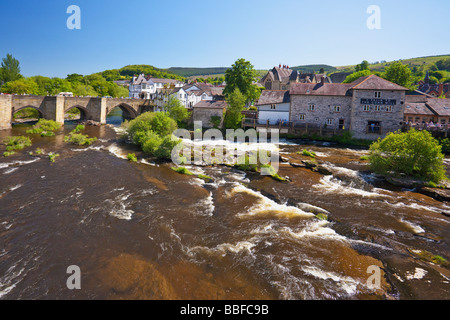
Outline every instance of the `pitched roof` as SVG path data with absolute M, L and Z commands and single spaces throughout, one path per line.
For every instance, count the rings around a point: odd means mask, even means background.
M 278 104 L 279 103 L 288 103 L 290 102 L 290 98 L 289 91 L 283 90 L 263 90 L 257 104 L 258 105 Z
M 319 83 L 295 83 L 291 85 L 290 94 L 293 95 L 310 95 L 315 96 L 313 95 L 326 96 L 350 96 L 349 90 L 352 88 L 353 84 L 337 84 L 327 83 L 323 84 Z
M 426 103 L 420 102 L 412 102 L 414 103 L 409 103 L 405 104 L 404 110 L 404 114 L 407 115 L 422 115 L 431 116 L 436 115 L 427 107 Z
M 368 76 L 360 78 L 353 82 L 352 81 L 353 86 L 352 89 L 357 90 L 383 90 L 404 91 L 408 91 L 409 89 L 403 87 L 384 79 L 372 74 Z
M 218 109 L 222 109 L 227 107 L 227 103 L 226 102 L 222 100 L 218 101 L 209 101 L 203 100 L 194 105 L 193 108 L 201 108 Z
M 427 101 L 426 105 L 437 115 L 442 116 L 450 116 L 450 99 L 431 98 Z

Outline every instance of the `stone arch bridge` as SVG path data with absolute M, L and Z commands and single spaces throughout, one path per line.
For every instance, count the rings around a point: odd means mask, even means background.
M 82 120 L 93 120 L 105 124 L 107 115 L 115 108 L 120 108 L 123 112 L 124 117 L 128 119 L 133 119 L 142 113 L 153 110 L 153 101 L 140 99 L 107 98 L 50 96 L 9 95 L 0 95 L 0 129 L 10 129 L 14 113 L 26 108 L 33 108 L 39 111 L 40 117 L 42 118 L 56 121 L 60 123 L 64 123 L 65 113 L 72 109 L 76 108 L 80 110 Z

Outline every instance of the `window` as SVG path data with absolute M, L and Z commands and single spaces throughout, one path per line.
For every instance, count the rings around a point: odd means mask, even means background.
M 391 106 L 387 106 L 386 109 L 387 112 L 392 112 L 393 111 L 393 107 Z
M 375 106 L 375 111 L 380 112 L 381 110 L 381 106 Z
M 315 105 L 314 104 L 310 104 L 309 107 L 309 111 L 314 111 L 315 109 Z
M 334 106 L 334 112 L 341 112 L 341 106 Z
M 276 105 L 274 104 L 272 104 L 271 107 L 272 110 L 275 110 L 276 109 Z
M 363 111 L 367 112 L 370 111 L 370 106 L 368 105 L 364 105 L 363 107 Z
M 301 121 L 305 121 L 305 114 L 300 114 L 299 117 L 300 122 Z
M 377 121 L 368 121 L 367 133 L 381 134 L 381 122 Z
M 333 119 L 327 119 L 327 120 L 326 124 L 329 125 L 333 125 L 334 121 Z
M 377 91 L 375 93 L 375 98 L 381 98 L 381 92 Z

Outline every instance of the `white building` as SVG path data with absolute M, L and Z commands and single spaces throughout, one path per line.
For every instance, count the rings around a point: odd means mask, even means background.
M 166 87 L 174 87 L 176 88 L 181 87 L 185 84 L 180 81 L 172 79 L 165 79 L 153 78 L 150 76 L 146 77 L 143 73 L 137 77 L 135 75 L 130 82 L 129 91 L 129 98 L 153 99 L 158 89 L 162 89 Z
M 259 119 L 259 123 L 264 124 L 269 120 L 269 124 L 276 124 L 280 121 L 289 121 L 290 107 L 290 96 L 289 91 L 285 90 L 263 90 L 261 95 L 256 105 L 258 109 Z

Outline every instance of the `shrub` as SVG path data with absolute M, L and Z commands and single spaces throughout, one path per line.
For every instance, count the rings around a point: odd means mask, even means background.
M 96 141 L 97 141 L 97 137 L 89 138 L 88 135 L 84 135 L 79 133 L 70 133 L 69 135 L 64 137 L 64 142 L 76 145 L 82 146 L 86 146 L 90 145 Z
M 369 160 L 369 156 L 362 156 L 361 155 L 360 160 L 365 161 Z
M 76 133 L 78 133 L 85 130 L 85 126 L 83 125 L 77 125 L 76 128 L 71 132 Z
M 13 151 L 5 151 L 3 154 L 4 157 L 8 157 L 13 155 L 16 153 Z
M 266 170 L 273 179 L 280 181 L 286 181 L 286 179 L 282 178 L 271 165 L 261 165 L 261 168 L 267 169 Z
M 141 115 L 128 123 L 126 130 L 129 138 L 143 150 L 146 154 L 152 154 L 158 158 L 165 159 L 170 159 L 173 148 L 182 141 L 179 139 L 175 139 L 172 134 L 177 129 L 177 125 L 176 121 L 170 118 L 169 114 L 164 112 L 152 113 L 148 112 Z
M 39 134 L 44 137 L 53 136 L 55 135 L 54 132 L 60 130 L 62 126 L 61 124 L 57 122 L 52 120 L 40 119 L 37 124 L 35 124 L 32 128 L 32 129 L 26 131 L 28 135 L 29 134 Z
M 9 152 L 14 151 L 21 150 L 32 145 L 31 139 L 29 137 L 21 136 L 9 136 L 11 137 L 7 137 L 3 140 L 6 145 L 6 151 Z
M 134 154 L 129 154 L 127 155 L 127 159 L 132 162 L 137 162 L 137 158 L 135 154 L 133 153 Z
M 444 156 L 441 151 L 442 148 L 436 139 L 427 131 L 417 131 L 413 129 L 405 133 L 398 132 L 388 134 L 384 140 L 380 139 L 370 147 L 369 157 L 371 169 L 377 173 L 382 174 L 403 174 L 409 176 L 415 177 L 437 183 L 448 178 L 445 175 L 446 171 L 443 162 Z
M 312 157 L 310 158 L 315 158 L 316 156 L 317 155 L 313 152 L 311 152 L 305 149 L 306 150 L 303 150 L 302 154 L 305 156 Z
M 48 156 L 50 161 L 54 163 L 57 157 L 61 156 L 60 155 L 56 153 L 50 153 Z
M 212 179 L 211 177 L 206 175 L 201 174 L 197 176 L 199 177 L 198 178 L 202 179 L 207 181 Z
M 172 167 L 171 169 L 178 173 L 188 175 L 192 175 L 194 174 L 187 169 L 188 168 L 182 167 Z

